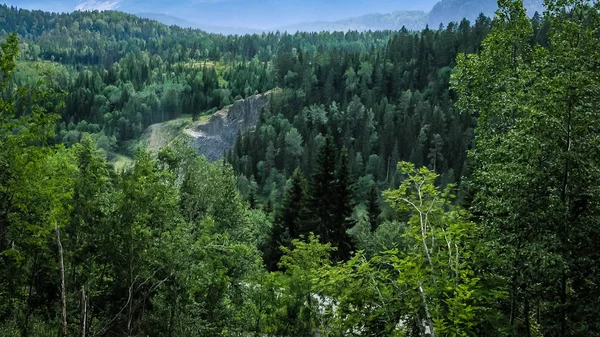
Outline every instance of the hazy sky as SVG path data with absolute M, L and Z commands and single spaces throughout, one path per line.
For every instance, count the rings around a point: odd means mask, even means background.
M 64 12 L 64 11 L 100 9 L 98 10 L 114 9 L 132 13 L 148 12 L 166 14 L 207 25 L 232 26 L 254 28 L 273 28 L 306 21 L 333 21 L 371 13 L 387 13 L 399 10 L 416 10 L 429 11 L 438 0 L 263 0 L 44 0 L 3 0 L 10 5 L 14 5 L 22 8 Z

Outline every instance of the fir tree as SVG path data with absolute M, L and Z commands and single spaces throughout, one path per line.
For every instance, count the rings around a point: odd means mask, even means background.
M 367 203 L 367 209 L 372 232 L 376 232 L 375 231 L 379 225 L 379 216 L 381 212 L 379 201 L 379 193 L 375 184 L 373 184 L 369 192 Z
M 350 258 L 352 247 L 352 242 L 346 231 L 353 226 L 351 218 L 353 208 L 352 201 L 353 195 L 350 169 L 347 149 L 344 148 L 340 156 L 338 168 L 337 167 L 335 180 L 333 184 L 333 193 L 334 197 L 333 204 L 333 222 L 329 228 L 329 232 L 331 236 L 331 242 L 338 250 L 334 252 L 333 257 L 338 260 L 346 260 Z
M 335 168 L 335 149 L 332 137 L 328 135 L 320 149 L 317 159 L 316 171 L 313 177 L 313 182 L 311 204 L 311 211 L 313 212 L 311 224 L 307 227 L 308 231 L 313 233 L 319 236 L 322 242 L 330 242 L 330 236 L 329 229 L 334 224 L 334 208 L 335 196 L 334 192 Z
M 308 204 L 309 200 L 307 182 L 302 171 L 300 169 L 296 169 L 291 178 L 291 185 L 288 190 L 280 212 L 277 221 L 283 224 L 292 239 L 297 239 L 302 232 L 309 217 L 309 211 Z

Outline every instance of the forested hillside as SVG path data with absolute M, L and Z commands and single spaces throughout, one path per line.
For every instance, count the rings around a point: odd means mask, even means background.
M 374 48 L 355 52 L 342 50 L 324 51 L 315 54 L 301 51 L 283 52 L 275 59 L 275 83 L 284 89 L 284 93 L 267 108 L 256 130 L 241 135 L 235 147 L 228 156 L 228 162 L 250 182 L 247 189 L 275 204 L 281 197 L 287 179 L 297 167 L 307 176 L 318 174 L 318 153 L 328 135 L 332 137 L 334 153 L 322 154 L 336 158 L 344 150 L 351 180 L 357 181 L 355 203 L 365 202 L 372 187 L 380 190 L 397 186 L 402 178 L 395 165 L 400 161 L 410 161 L 419 166 L 429 166 L 443 177 L 443 185 L 460 181 L 461 176 L 467 174 L 466 151 L 472 147 L 474 118 L 454 108 L 455 94 L 449 91 L 449 81 L 458 53 L 476 53 L 492 22 L 484 16 L 471 26 L 467 20 L 438 31 L 426 30 L 418 34 L 404 30 L 393 35 L 385 48 Z
M 115 11 L 57 14 L 0 7 L 0 336 L 240 336 L 577 337 L 600 335 L 600 257 L 600 1 L 546 0 L 546 15 L 529 18 L 521 1 L 499 0 L 498 17 L 451 23 L 438 29 L 371 32 L 273 34 L 226 36 L 175 27 Z M 162 148 L 145 149 L 142 135 L 152 123 L 203 120 L 239 99 L 270 92 L 256 126 L 239 134 L 233 147 L 214 163 L 199 155 L 182 133 Z M 128 157 L 120 166 L 110 163 Z
M 139 137 L 148 125 L 185 115 L 194 115 L 213 112 L 232 103 L 237 99 L 274 88 L 272 57 L 282 50 L 290 51 L 294 48 L 323 49 L 342 48 L 356 51 L 375 46 L 382 48 L 391 32 L 382 32 L 359 34 L 325 33 L 317 34 L 234 36 L 210 35 L 197 30 L 168 27 L 153 21 L 117 12 L 77 12 L 70 14 L 58 14 L 21 10 L 0 5 L 0 11 L 4 20 L 0 27 L 2 33 L 15 32 L 24 38 L 21 48 L 21 62 L 16 72 L 17 81 L 24 82 L 32 80 L 36 67 L 42 67 L 41 75 L 47 67 L 52 69 L 52 80 L 59 89 L 69 92 L 62 115 L 58 142 L 72 144 L 79 140 L 83 131 L 96 134 L 105 148 L 125 150 L 123 142 Z

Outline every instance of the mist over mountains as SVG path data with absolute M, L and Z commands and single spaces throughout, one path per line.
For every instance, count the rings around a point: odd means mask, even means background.
M 495 11 L 498 9 L 497 0 L 442 0 L 436 4 L 428 15 L 427 22 L 432 28 L 436 28 L 441 23 L 446 24 L 450 22 L 458 22 L 465 18 L 471 21 L 473 21 L 482 13 L 490 17 L 494 16 Z M 527 10 L 529 16 L 531 16 L 537 11 L 541 13 L 543 12 L 543 0 L 524 0 L 524 5 Z
M 274 31 L 339 31 L 398 30 L 404 27 L 410 30 L 421 30 L 428 25 L 435 29 L 441 24 L 461 21 L 464 17 L 473 22 L 481 13 L 492 17 L 497 8 L 497 0 L 427 0 L 423 1 L 403 0 L 396 1 L 372 0 L 332 0 L 322 1 L 310 0 L 304 1 L 292 0 L 288 1 L 274 0 L 185 0 L 175 1 L 153 0 L 59 0 L 51 4 L 37 0 L 8 0 L 7 4 L 24 8 L 52 11 L 95 10 L 118 10 L 155 20 L 165 24 L 198 29 L 213 33 L 227 34 L 250 34 Z M 529 15 L 543 11 L 542 0 L 524 0 Z
M 210 26 L 183 20 L 179 18 L 162 14 L 150 13 L 138 13 L 138 15 L 146 18 L 153 19 L 166 24 L 199 29 L 214 33 L 227 34 L 250 34 L 268 31 L 286 31 L 292 33 L 298 31 L 338 31 L 399 30 L 404 27 L 409 30 L 422 30 L 428 25 L 435 30 L 440 24 L 446 24 L 450 22 L 458 22 L 465 18 L 473 22 L 482 13 L 488 16 L 492 17 L 498 8 L 496 0 L 443 0 L 435 4 L 430 12 L 410 10 L 401 10 L 390 13 L 373 13 L 335 21 L 310 21 L 290 24 L 269 29 L 255 29 L 243 27 Z M 525 5 L 530 16 L 537 12 L 543 12 L 542 0 L 526 0 Z

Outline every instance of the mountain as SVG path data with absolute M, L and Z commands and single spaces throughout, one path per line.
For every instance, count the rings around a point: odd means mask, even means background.
M 248 28 L 246 27 L 230 27 L 218 26 L 204 25 L 199 23 L 193 22 L 177 17 L 165 14 L 157 13 L 137 13 L 136 16 L 156 21 L 170 26 L 175 25 L 184 28 L 188 28 L 199 29 L 209 33 L 213 33 L 227 35 L 261 34 L 262 30 Z
M 332 22 L 374 13 L 391 13 L 397 10 L 412 10 L 429 11 L 438 0 L 423 0 L 419 1 L 409 0 L 258 0 L 51 0 L 2 0 L 10 6 L 17 6 L 21 8 L 71 12 L 75 10 L 117 10 L 133 14 L 141 12 L 150 13 L 158 13 L 180 18 L 186 21 L 210 26 L 241 27 L 263 30 L 271 30 L 297 22 L 321 21 Z
M 315 32 L 326 31 L 338 31 L 399 30 L 404 27 L 410 30 L 419 30 L 425 27 L 427 17 L 427 13 L 422 11 L 397 11 L 387 14 L 375 13 L 353 18 L 330 22 L 326 21 L 321 21 L 305 22 L 262 30 L 243 27 L 229 27 L 205 25 L 166 14 L 154 13 L 137 13 L 136 15 L 143 18 L 154 20 L 167 25 L 175 25 L 184 28 L 189 28 L 200 29 L 207 32 L 227 35 L 260 34 L 264 32 L 277 31 L 286 31 L 291 33 L 299 31 Z
M 494 16 L 497 9 L 497 0 L 440 0 L 433 8 L 429 14 L 427 22 L 431 28 L 437 28 L 440 23 L 445 24 L 452 22 L 459 22 L 464 18 L 474 22 L 481 12 L 482 13 L 490 17 Z M 524 5 L 528 12 L 528 15 L 532 16 L 537 11 L 541 13 L 544 10 L 543 5 L 543 0 L 524 0 Z
M 285 0 L 94 0 L 55 0 L 50 6 L 47 1 L 37 0 L 5 0 L 7 4 L 25 8 L 55 11 L 92 10 L 117 10 L 129 13 L 136 13 L 142 17 L 152 19 L 168 25 L 175 25 L 186 28 L 197 28 L 208 32 L 228 35 L 237 34 L 251 34 L 278 30 L 292 32 L 300 31 L 399 30 L 404 26 L 410 30 L 421 30 L 428 24 L 432 28 L 437 28 L 440 23 L 458 22 L 465 18 L 473 21 L 482 13 L 488 16 L 493 16 L 497 8 L 497 0 L 425 0 L 418 3 L 412 0 Z M 530 16 L 536 11 L 543 11 L 542 0 L 523 0 Z
M 212 33 L 229 34 L 251 34 L 278 30 L 292 33 L 299 31 L 317 32 L 322 31 L 338 31 L 399 30 L 404 27 L 410 30 L 422 30 L 427 24 L 432 28 L 436 28 L 441 24 L 446 24 L 450 22 L 459 22 L 464 18 L 474 22 L 481 13 L 493 18 L 497 9 L 497 0 L 440 0 L 430 12 L 420 11 L 396 11 L 386 14 L 374 13 L 337 20 L 322 20 L 301 22 L 294 24 L 258 29 L 243 27 L 229 27 L 205 25 L 168 15 L 162 14 L 152 14 L 144 13 L 138 15 L 170 25 L 177 25 L 183 27 L 198 28 Z M 541 13 L 544 9 L 542 0 L 525 0 L 524 4 L 530 16 L 537 11 Z
M 198 28 L 198 26 L 202 26 L 200 24 L 185 20 L 181 18 L 165 14 L 157 13 L 145 13 L 143 12 L 134 14 L 139 17 L 157 21 L 166 25 L 170 26 L 175 25 L 184 28 Z
M 331 22 L 309 22 L 286 26 L 280 28 L 281 31 L 295 32 L 296 31 L 344 31 L 355 30 L 359 31 L 378 30 L 400 30 L 403 26 L 410 30 L 418 30 L 424 27 L 427 16 L 427 13 L 422 11 L 397 11 L 389 14 L 384 14 L 376 13 L 348 19 Z

